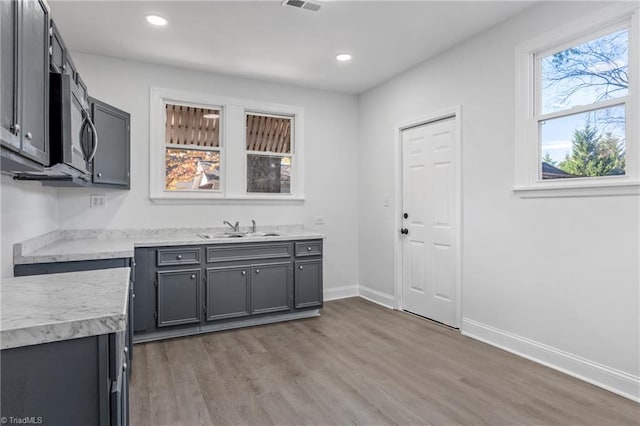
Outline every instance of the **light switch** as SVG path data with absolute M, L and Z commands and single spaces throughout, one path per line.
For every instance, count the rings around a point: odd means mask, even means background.
M 325 218 L 321 216 L 317 216 L 316 218 L 315 216 L 315 224 L 318 225 L 323 225 L 325 223 L 324 219 Z
M 383 203 L 384 207 L 389 207 L 390 203 L 389 198 L 389 194 L 384 194 L 383 199 Z

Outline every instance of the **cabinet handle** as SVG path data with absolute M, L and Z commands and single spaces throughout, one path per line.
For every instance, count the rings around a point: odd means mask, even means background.
M 127 354 L 128 352 L 128 347 L 124 347 L 124 353 Z
M 98 177 L 102 177 L 102 173 L 98 173 L 97 175 Z
M 123 371 L 126 371 L 128 366 L 127 365 L 126 361 L 124 364 L 123 362 Z
M 12 127 L 12 129 L 15 135 L 18 135 L 20 133 L 21 127 L 19 124 L 14 124 Z
M 245 276 L 246 275 L 246 271 L 242 271 L 241 274 L 241 275 Z
M 196 277 L 195 273 L 194 275 L 193 273 L 191 276 L 191 279 L 195 279 Z
M 301 264 L 299 267 L 299 270 L 303 270 L 303 266 Z
M 258 270 L 257 268 L 255 272 L 256 274 L 260 272 L 259 268 Z
M 307 251 L 311 251 L 313 249 L 311 247 L 307 247 Z
M 27 140 L 31 140 L 32 138 L 32 134 L 31 132 L 27 132 L 25 135 L 25 137 Z
M 65 72 L 66 72 L 67 68 L 67 66 L 68 65 L 64 64 L 62 66 L 62 71 Z
M 177 255 L 177 259 L 180 260 L 182 259 L 182 255 Z M 100 174 L 99 175 L 100 177 Z

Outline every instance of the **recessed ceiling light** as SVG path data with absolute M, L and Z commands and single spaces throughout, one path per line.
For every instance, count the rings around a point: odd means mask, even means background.
M 161 16 L 153 14 L 149 14 L 147 15 L 146 16 L 146 20 L 151 24 L 157 26 L 163 26 L 167 25 L 168 21 L 168 20 Z
M 343 62 L 350 61 L 352 58 L 351 54 L 345 53 L 341 53 L 336 56 L 336 60 Z

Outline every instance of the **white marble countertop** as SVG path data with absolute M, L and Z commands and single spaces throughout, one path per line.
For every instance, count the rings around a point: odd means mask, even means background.
M 101 270 L 30 276 L 11 278 L 3 278 L 0 293 L 1 314 L 0 319 L 0 349 L 5 349 L 117 332 L 125 330 L 130 272 L 130 268 L 114 268 Z
M 258 227 L 256 233 L 252 233 L 246 228 L 240 228 L 245 235 L 240 238 L 230 238 L 224 234 L 230 228 L 186 228 L 164 229 L 113 230 L 58 230 L 14 245 L 14 264 L 27 264 L 123 258 L 133 258 L 135 247 L 240 243 L 253 242 L 300 240 L 313 239 L 323 239 L 325 235 L 304 230 L 301 224 L 287 226 L 272 226 Z M 268 233 L 277 235 L 263 235 Z M 206 234 L 209 238 L 201 236 Z

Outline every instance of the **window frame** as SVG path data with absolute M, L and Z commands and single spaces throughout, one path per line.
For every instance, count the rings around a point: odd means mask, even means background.
M 296 202 L 304 201 L 304 108 L 296 106 L 220 96 L 163 88 L 150 87 L 149 176 L 150 199 L 157 203 L 179 204 L 221 202 L 229 201 L 234 202 Z M 220 137 L 219 141 L 220 163 L 220 190 L 176 191 L 165 190 L 165 108 L 166 103 L 220 109 Z M 246 113 L 256 113 L 280 116 L 292 117 L 291 193 L 247 193 L 246 126 Z
M 640 97 L 639 51 L 640 47 L 639 24 L 639 6 L 624 4 L 611 7 L 565 25 L 561 28 L 524 43 L 516 47 L 515 128 L 515 180 L 514 191 L 520 198 L 640 194 L 640 135 L 638 123 L 638 101 Z M 629 31 L 629 87 L 627 96 L 549 113 L 542 114 L 540 85 L 541 67 L 540 58 L 627 27 Z M 542 154 L 539 133 L 540 120 L 569 116 L 578 113 L 596 110 L 615 105 L 625 105 L 625 142 L 626 162 L 625 175 L 543 180 L 540 171 Z

